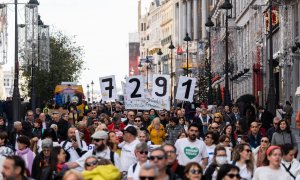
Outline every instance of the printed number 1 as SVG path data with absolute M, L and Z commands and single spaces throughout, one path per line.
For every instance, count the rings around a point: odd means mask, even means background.
M 185 94 L 184 98 L 187 99 L 188 99 L 191 86 L 192 81 L 190 78 L 189 80 L 182 84 L 182 86 L 187 86 L 185 93 Z

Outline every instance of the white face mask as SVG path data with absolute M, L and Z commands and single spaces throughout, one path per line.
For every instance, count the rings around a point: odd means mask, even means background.
M 222 165 L 226 163 L 227 163 L 227 157 L 225 156 L 217 156 L 216 159 L 216 161 L 218 165 Z

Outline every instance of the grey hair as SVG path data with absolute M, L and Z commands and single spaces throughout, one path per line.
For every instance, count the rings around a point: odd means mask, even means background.
M 15 121 L 14 124 L 14 126 L 21 125 L 23 124 L 19 121 Z
M 142 143 L 137 144 L 135 150 L 137 151 L 148 150 L 148 147 L 146 143 L 144 142 L 140 142 Z
M 158 176 L 159 172 L 158 168 L 150 163 L 148 162 L 144 163 L 141 167 L 140 172 L 141 174 L 142 170 L 148 171 L 153 169 L 154 171 L 155 176 Z
M 42 146 L 41 144 L 42 149 L 47 148 L 51 148 L 52 150 L 53 146 L 53 141 L 51 139 L 47 138 L 46 137 L 43 141 L 42 139 Z

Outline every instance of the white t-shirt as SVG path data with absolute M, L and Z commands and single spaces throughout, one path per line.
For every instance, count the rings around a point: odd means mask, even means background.
M 240 165 L 237 161 L 235 164 L 238 168 L 239 166 L 240 171 L 239 173 L 242 178 L 246 180 L 251 180 L 252 178 L 252 172 L 247 169 L 247 165 L 246 164 Z
M 136 145 L 140 143 L 141 142 L 137 139 L 136 139 L 130 143 L 125 142 L 122 147 L 121 152 L 121 170 L 122 172 L 125 171 L 127 172 L 130 166 L 136 163 L 137 161 L 137 159 L 134 152 L 135 150 Z
M 80 157 L 77 152 L 74 148 L 73 146 L 72 148 L 72 142 L 69 142 L 65 143 L 65 141 L 62 141 L 60 144 L 61 148 L 62 147 L 67 151 L 68 151 L 70 155 L 70 159 L 69 162 L 74 162 L 80 158 Z M 82 142 L 82 146 L 81 150 L 83 151 L 87 151 L 88 149 L 88 148 L 85 141 L 83 139 Z M 64 143 L 66 145 L 63 147 Z
M 84 164 L 86 159 L 91 156 L 94 156 L 105 159 L 111 160 L 110 155 L 110 149 L 107 147 L 106 149 L 100 152 L 96 152 L 96 153 L 97 154 L 93 155 L 93 149 L 88 150 L 83 156 L 75 161 L 81 168 L 84 168 Z M 114 164 L 119 170 L 121 169 L 120 158 L 118 154 L 116 153 L 114 153 Z
M 208 166 L 212 161 L 214 156 L 214 152 L 216 145 L 214 144 L 210 146 L 206 146 L 206 148 L 208 155 Z
M 140 168 L 141 166 L 139 162 L 137 164 L 136 162 L 136 166 L 134 172 L 133 171 L 133 167 L 135 164 L 131 165 L 128 170 L 127 177 L 128 178 L 133 178 L 133 180 L 139 180 L 139 174 Z
M 208 155 L 205 144 L 202 140 L 197 139 L 194 141 L 193 142 L 191 141 L 187 138 L 181 138 L 183 139 L 178 139 L 175 144 L 175 146 L 177 150 L 177 152 L 176 152 L 179 165 L 186 166 L 187 163 L 192 162 L 196 162 L 201 163 L 201 160 L 208 157 Z
M 264 166 L 257 168 L 255 172 L 252 180 L 290 180 L 289 174 L 284 171 L 284 170 L 280 168 L 275 170 L 276 169 L 271 169 L 271 168 L 267 166 Z
M 285 168 L 289 169 L 289 172 L 293 174 L 296 178 L 299 174 L 300 176 L 300 164 L 298 160 L 297 159 L 293 159 L 291 162 L 287 162 L 282 159 L 281 163 L 281 167 L 285 172 L 286 170 Z M 294 180 L 294 178 L 290 175 L 291 180 Z

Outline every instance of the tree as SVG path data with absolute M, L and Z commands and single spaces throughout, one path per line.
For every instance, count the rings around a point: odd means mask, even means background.
M 57 32 L 52 34 L 50 38 L 50 71 L 41 70 L 36 67 L 35 70 L 35 83 L 36 101 L 38 106 L 42 101 L 53 99 L 54 87 L 64 81 L 71 82 L 78 80 L 84 67 L 83 54 L 83 47 L 77 45 L 73 37 L 69 37 L 65 35 L 61 32 Z M 31 68 L 23 68 L 23 75 L 26 81 L 21 87 L 30 91 L 24 96 L 30 97 L 31 91 Z

